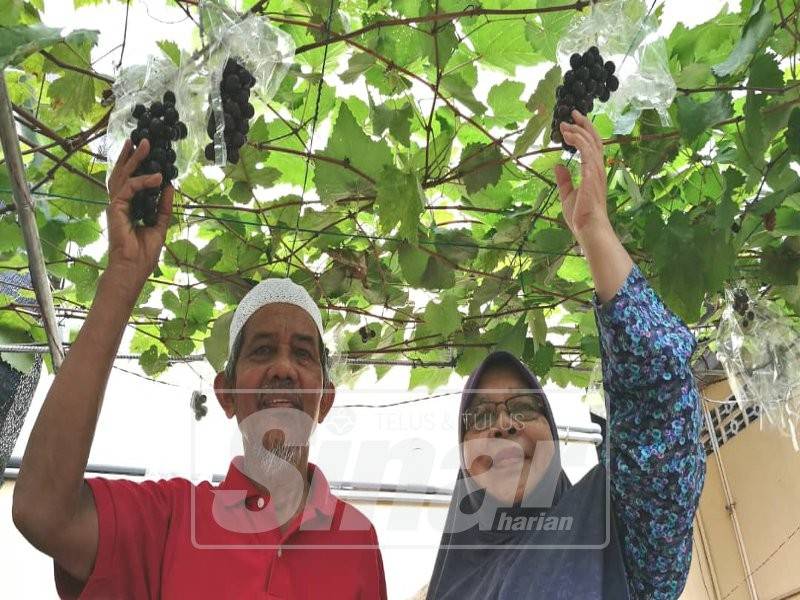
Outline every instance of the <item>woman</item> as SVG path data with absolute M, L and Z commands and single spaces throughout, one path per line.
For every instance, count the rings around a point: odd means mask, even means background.
M 573 111 L 574 124 L 561 123 L 564 140 L 581 150 L 581 187 L 574 188 L 568 171 L 560 164 L 555 171 L 565 219 L 588 260 L 595 284 L 593 303 L 600 336 L 604 383 L 609 417 L 607 442 L 599 464 L 573 485 L 562 471 L 556 428 L 550 405 L 536 377 L 519 360 L 505 352 L 493 352 L 472 374 L 462 395 L 460 428 L 461 466 L 427 596 L 429 600 L 507 598 L 629 600 L 678 598 L 685 584 L 691 558 L 693 521 L 705 475 L 705 455 L 700 439 L 702 417 L 689 363 L 697 341 L 682 321 L 665 307 L 617 239 L 606 213 L 606 183 L 601 140 L 588 118 Z

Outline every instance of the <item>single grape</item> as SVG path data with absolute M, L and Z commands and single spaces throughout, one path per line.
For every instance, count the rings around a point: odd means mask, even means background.
M 564 86 L 569 87 L 571 84 L 575 79 L 575 71 L 571 70 L 569 70 L 564 74 L 563 78 L 563 82 Z
M 159 101 L 155 101 L 150 108 L 150 112 L 153 117 L 162 117 L 164 114 L 165 108 L 163 103 Z
M 560 104 L 557 108 L 556 113 L 557 117 L 562 120 L 567 118 L 570 113 L 570 107 L 564 104 Z
M 179 118 L 178 112 L 173 106 L 167 105 L 164 111 L 164 120 L 167 124 L 172 125 L 178 122 Z
M 225 112 L 230 115 L 234 118 L 238 120 L 241 116 L 241 110 L 238 104 L 230 100 L 225 102 L 224 107 Z
M 570 66 L 576 70 L 580 68 L 582 64 L 582 59 L 581 54 L 575 53 L 570 56 Z
M 255 114 L 255 111 L 253 105 L 248 103 L 243 111 L 242 111 L 244 116 L 248 119 L 252 118 Z
M 146 107 L 142 104 L 136 104 L 133 109 L 132 114 L 133 118 L 137 119 L 141 119 L 144 115 L 146 111 Z
M 206 160 L 213 161 L 215 158 L 215 152 L 214 143 L 212 142 L 205 146 L 204 152 Z
M 616 92 L 619 87 L 619 81 L 616 76 L 610 75 L 607 79 L 606 86 L 610 92 Z
M 598 99 L 602 102 L 607 102 L 610 98 L 610 93 L 607 87 L 603 86 L 597 93 L 597 95 Z
M 165 105 L 169 105 L 174 106 L 176 103 L 176 97 L 173 91 L 168 91 L 164 93 L 163 98 L 163 102 Z
M 607 61 L 604 65 L 604 69 L 609 76 L 614 74 L 615 70 L 615 63 L 611 61 Z
M 157 118 L 152 118 L 149 124 L 149 129 L 152 135 L 157 138 L 163 137 L 165 131 L 165 127 L 163 121 Z
M 595 64 L 591 67 L 590 72 L 591 78 L 596 81 L 605 81 L 605 71 L 600 64 Z
M 236 131 L 233 136 L 232 140 L 232 144 L 237 147 L 241 147 L 245 144 L 246 140 L 244 135 L 237 131 Z
M 228 160 L 229 162 L 234 164 L 238 163 L 240 157 L 240 153 L 238 149 L 231 149 L 228 153 Z
M 162 164 L 166 162 L 167 150 L 161 148 L 157 148 L 150 151 L 149 157 L 151 160 L 156 161 Z
M 226 76 L 224 82 L 224 90 L 229 93 L 233 94 L 241 90 L 241 84 L 237 75 L 231 74 Z
M 579 99 L 585 96 L 586 92 L 586 88 L 585 84 L 581 81 L 574 82 L 572 87 L 572 91 L 576 98 Z
M 754 318 L 754 311 L 750 310 L 751 311 L 747 311 L 747 318 L 752 321 Z
M 585 82 L 589 79 L 590 75 L 590 71 L 585 65 L 576 71 L 576 76 L 579 81 Z
M 137 128 L 132 131 L 130 136 L 131 140 L 134 145 L 134 146 L 138 146 L 142 138 L 141 131 L 141 130 Z
M 188 137 L 188 129 L 185 123 L 181 121 L 179 121 L 176 125 L 179 131 L 179 138 L 177 139 L 184 139 Z

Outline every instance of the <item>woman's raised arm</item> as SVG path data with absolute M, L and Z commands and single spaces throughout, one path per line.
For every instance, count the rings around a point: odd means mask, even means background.
M 684 587 L 691 559 L 693 521 L 705 477 L 705 453 L 700 440 L 702 417 L 699 397 L 689 362 L 698 342 L 683 322 L 664 305 L 617 238 L 606 213 L 606 181 L 601 140 L 587 118 L 574 114 L 576 124 L 561 127 L 565 140 L 582 152 L 582 186 L 574 188 L 565 167 L 555 168 L 566 221 L 582 248 L 596 284 L 593 302 L 599 331 L 604 386 L 609 417 L 607 430 L 612 503 L 619 527 L 631 598 L 676 599 Z

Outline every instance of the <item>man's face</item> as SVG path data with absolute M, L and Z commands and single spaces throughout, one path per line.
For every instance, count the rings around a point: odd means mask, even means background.
M 311 317 L 303 309 L 291 304 L 277 303 L 264 306 L 254 313 L 246 322 L 241 350 L 235 368 L 235 382 L 226 382 L 223 373 L 218 374 L 215 386 L 220 402 L 229 419 L 235 415 L 244 433 L 247 428 L 252 435 L 254 427 L 263 432 L 263 445 L 267 450 L 284 444 L 301 445 L 296 436 L 304 437 L 303 445 L 307 445 L 313 425 L 323 421 L 333 403 L 334 389 L 330 384 L 323 390 L 323 374 L 319 349 L 319 333 Z M 294 439 L 287 439 L 290 433 L 294 434 Z M 219 388 L 233 388 L 226 391 Z
M 509 414 L 504 407 L 497 407 L 497 419 L 489 426 L 479 431 L 473 430 L 468 424 L 465 429 L 464 440 L 464 460 L 466 469 L 477 485 L 485 489 L 500 502 L 506 505 L 518 502 L 539 483 L 554 453 L 553 438 L 546 415 L 541 413 L 531 418 L 526 414 L 524 419 L 517 414 Z M 526 391 L 530 387 L 513 368 L 498 366 L 486 371 L 475 386 L 477 390 L 469 406 L 473 407 L 481 403 L 496 403 L 505 401 Z

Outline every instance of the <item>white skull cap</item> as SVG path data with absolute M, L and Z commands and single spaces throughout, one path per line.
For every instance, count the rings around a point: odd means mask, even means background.
M 306 289 L 287 278 L 269 278 L 260 282 L 249 291 L 236 308 L 231 323 L 229 333 L 229 354 L 232 350 L 235 340 L 247 321 L 257 310 L 266 305 L 276 303 L 285 303 L 297 306 L 309 314 L 315 323 L 322 339 L 323 329 L 320 310 Z

